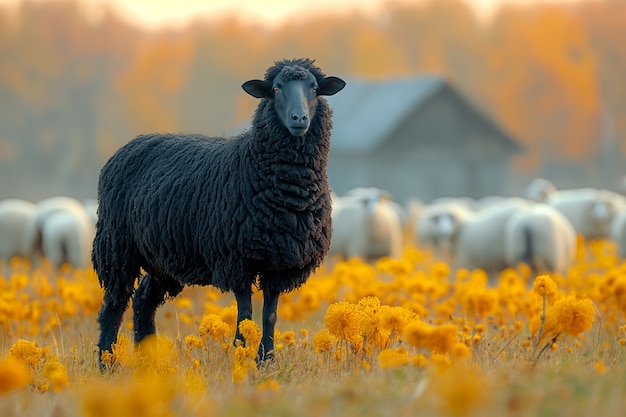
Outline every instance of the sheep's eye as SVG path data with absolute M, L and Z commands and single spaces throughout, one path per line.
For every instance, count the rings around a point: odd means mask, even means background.
M 319 87 L 317 86 L 313 86 L 312 89 L 313 92 L 317 93 L 319 89 Z
M 280 92 L 281 91 L 279 87 L 274 87 L 273 90 L 274 94 L 276 94 Z

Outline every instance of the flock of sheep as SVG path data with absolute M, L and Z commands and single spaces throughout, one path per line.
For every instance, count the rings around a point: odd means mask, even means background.
M 522 197 L 491 197 L 479 200 L 464 198 L 439 198 L 425 205 L 415 201 L 404 206 L 393 200 L 387 191 L 372 187 L 357 187 L 340 196 L 333 194 L 332 222 L 334 231 L 328 256 L 359 257 L 372 260 L 384 256 L 399 257 L 404 247 L 409 244 L 434 251 L 437 255 L 459 267 L 485 269 L 492 277 L 504 268 L 526 263 L 536 272 L 554 272 L 565 274 L 573 262 L 577 235 L 590 239 L 610 239 L 616 242 L 620 258 L 626 258 L 626 196 L 605 189 L 587 188 L 559 190 L 549 181 L 538 178 L 529 184 Z M 0 261 L 16 256 L 35 260 L 46 256 L 56 267 L 66 263 L 78 267 L 89 266 L 97 215 L 95 200 L 80 201 L 70 197 L 59 196 L 45 199 L 35 203 L 21 199 L 9 198 L 0 201 Z
M 78 267 L 87 267 L 90 263 L 91 249 L 95 231 L 96 213 L 96 200 L 86 200 L 82 202 L 71 197 L 59 196 L 44 199 L 34 203 L 23 199 L 9 198 L 0 201 L 0 260 L 8 260 L 15 256 L 30 259 L 35 261 L 43 257 L 48 258 L 52 264 L 58 267 L 66 263 Z
M 538 178 L 529 184 L 523 197 L 491 197 L 479 200 L 464 198 L 441 198 L 425 204 L 415 201 L 404 206 L 393 200 L 387 191 L 372 187 L 357 187 L 340 196 L 333 194 L 333 234 L 328 256 L 359 257 L 372 260 L 383 256 L 399 257 L 408 243 L 432 250 L 458 267 L 484 269 L 491 274 L 520 263 L 526 263 L 536 272 L 547 271 L 565 274 L 573 261 L 577 234 L 589 239 L 610 239 L 616 242 L 620 258 L 626 258 L 626 196 L 604 189 L 588 188 L 559 190 L 549 181 Z M 89 266 L 96 221 L 96 200 L 79 201 L 72 197 L 50 197 L 35 203 L 21 199 L 9 198 L 0 201 L 0 260 L 17 256 L 35 260 L 43 256 L 57 266 L 67 263 L 77 267 Z
M 536 273 L 551 272 L 566 274 L 575 257 L 577 235 L 590 239 L 611 239 L 616 242 L 620 257 L 626 258 L 626 196 L 605 189 L 587 188 L 559 190 L 548 180 L 537 178 L 528 185 L 523 196 L 509 197 L 490 197 L 478 200 L 466 198 L 439 198 L 427 204 L 413 202 L 404 207 L 391 200 L 385 191 L 375 188 L 356 188 L 341 196 L 333 195 L 333 235 L 329 254 L 347 257 L 357 256 L 370 259 L 385 256 L 398 257 L 402 247 L 408 243 L 430 249 L 456 267 L 471 269 L 482 268 L 493 278 L 505 268 L 525 263 Z

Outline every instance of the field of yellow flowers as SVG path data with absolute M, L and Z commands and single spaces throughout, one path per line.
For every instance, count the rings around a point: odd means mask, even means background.
M 0 268 L 0 415 L 6 417 L 53 416 L 117 417 L 216 416 L 569 416 L 622 416 L 626 401 L 626 325 L 626 262 L 618 261 L 614 245 L 609 241 L 579 242 L 576 263 L 566 277 L 551 275 L 532 276 L 524 267 L 504 271 L 496 284 L 489 285 L 484 271 L 453 270 L 430 253 L 409 247 L 401 259 L 384 258 L 372 264 L 355 259 L 327 264 L 299 290 L 281 297 L 276 335 L 276 360 L 258 369 L 254 361 L 256 350 L 232 345 L 236 315 L 233 297 L 208 287 L 191 287 L 157 311 L 158 336 L 133 347 L 130 311 L 126 317 L 117 345 L 103 358 L 111 364 L 110 372 L 99 372 L 95 346 L 98 335 L 96 317 L 103 295 L 93 271 L 67 268 L 57 270 L 44 263 L 35 267 L 17 258 Z M 254 321 L 242 322 L 241 331 L 254 349 L 260 338 L 257 297 Z

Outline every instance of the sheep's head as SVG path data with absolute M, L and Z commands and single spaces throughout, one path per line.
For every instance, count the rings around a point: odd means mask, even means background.
M 282 61 L 268 70 L 265 80 L 251 80 L 244 83 L 242 87 L 246 92 L 254 97 L 266 99 L 274 101 L 274 107 L 281 122 L 294 136 L 302 136 L 307 133 L 316 110 L 318 97 L 332 95 L 340 91 L 345 86 L 345 82 L 338 77 L 324 76 L 318 68 L 312 65 L 312 60 L 296 60 L 294 61 Z

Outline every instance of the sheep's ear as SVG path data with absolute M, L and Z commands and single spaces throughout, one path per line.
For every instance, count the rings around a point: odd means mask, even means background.
M 319 85 L 318 95 L 324 95 L 328 96 L 333 95 L 342 90 L 345 86 L 346 82 L 339 78 L 332 76 L 328 76 L 330 77 L 325 77 Z
M 261 80 L 249 80 L 242 85 L 243 90 L 252 96 L 256 98 L 271 98 L 271 86 L 268 82 Z

